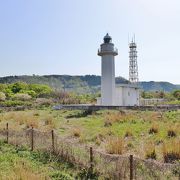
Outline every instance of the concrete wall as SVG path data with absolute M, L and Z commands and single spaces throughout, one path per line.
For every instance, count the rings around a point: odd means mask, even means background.
M 116 86 L 116 100 L 115 104 L 118 106 L 123 106 L 123 88 L 119 87 L 121 88 L 117 88 Z
M 167 105 L 151 106 L 99 106 L 95 105 L 97 106 L 91 105 L 57 105 L 59 106 L 54 106 L 53 109 L 56 110 L 66 109 L 69 110 L 91 110 L 93 111 L 105 109 L 109 109 L 124 110 L 135 110 L 148 111 L 146 110 L 155 111 L 160 111 L 158 110 L 165 111 L 174 110 L 178 110 L 180 109 L 180 105 Z

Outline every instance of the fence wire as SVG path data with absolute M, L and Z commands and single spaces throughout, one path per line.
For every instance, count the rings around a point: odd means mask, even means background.
M 108 179 L 117 180 L 126 179 L 130 179 L 130 161 L 128 156 L 124 156 L 107 154 L 97 150 L 93 149 L 93 162 L 90 162 L 90 147 L 86 146 L 78 145 L 77 143 L 61 138 L 58 134 L 53 131 L 47 132 L 42 132 L 38 130 L 32 128 L 22 131 L 15 131 L 10 129 L 6 129 L 0 130 L 0 139 L 3 140 L 8 141 L 8 143 L 17 146 L 25 146 L 34 150 L 40 150 L 48 152 L 53 152 L 58 158 L 74 164 L 75 165 L 82 168 L 89 168 L 91 164 L 94 171 L 100 174 L 101 179 Z M 153 179 L 162 180 L 166 179 L 179 180 L 180 174 L 180 168 L 178 164 L 166 164 L 151 160 L 143 160 L 137 157 L 133 157 L 133 166 L 132 171 L 133 175 L 133 179 L 142 180 L 149 180 Z

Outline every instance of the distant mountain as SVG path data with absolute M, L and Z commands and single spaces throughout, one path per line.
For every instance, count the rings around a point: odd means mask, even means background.
M 54 89 L 59 90 L 72 91 L 82 93 L 94 93 L 99 91 L 100 89 L 101 78 L 100 76 L 92 75 L 79 76 L 61 75 L 51 75 L 37 76 L 39 75 L 28 76 L 24 75 L 26 76 L 14 76 L 0 77 L 0 83 L 12 83 L 20 81 L 30 84 L 35 84 L 33 83 L 40 84 L 46 84 L 50 86 Z M 160 90 L 169 92 L 172 91 L 176 89 L 180 89 L 180 85 L 175 85 L 168 82 L 157 82 L 152 81 L 148 82 L 140 82 L 140 86 L 146 91 L 160 91 Z M 117 77 L 116 79 L 116 83 L 119 84 L 127 84 L 130 82 L 129 81 L 122 77 Z
M 140 82 L 140 85 L 142 88 L 143 89 L 146 91 L 161 91 L 170 92 L 177 89 L 180 89 L 180 85 L 175 85 L 171 83 L 167 82 L 156 82 L 152 81 L 146 82 L 142 81 L 144 82 Z

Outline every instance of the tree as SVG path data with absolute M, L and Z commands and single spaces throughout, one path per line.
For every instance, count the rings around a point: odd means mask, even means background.
M 152 92 L 148 92 L 144 91 L 141 93 L 141 97 L 145 99 L 150 99 L 154 97 Z
M 172 93 L 173 95 L 176 99 L 180 100 L 180 90 L 176 90 Z

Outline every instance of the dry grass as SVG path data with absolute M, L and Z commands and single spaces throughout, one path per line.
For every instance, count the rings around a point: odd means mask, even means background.
M 106 112 L 105 119 L 105 124 L 112 124 L 116 122 L 121 122 L 119 121 L 123 120 L 123 116 L 125 116 L 120 112 L 115 112 L 117 113 L 113 112 L 108 112 L 107 114 Z
M 17 112 L 10 112 L 2 114 L 1 114 L 0 119 L 1 125 L 0 123 L 1 129 L 3 125 L 5 128 L 5 124 L 8 122 L 10 125 L 11 129 L 13 128 L 14 130 L 30 128 L 30 127 L 34 127 L 34 128 L 43 130 L 47 130 L 55 128 L 56 124 L 55 123 L 54 117 L 51 115 L 49 115 L 46 113 L 42 115 L 40 115 L 40 113 L 36 111 L 21 111 Z
M 36 127 L 34 128 L 38 128 L 39 124 L 38 119 L 38 117 L 35 117 L 32 112 L 8 112 L 10 113 L 5 113 L 3 117 L 3 121 L 10 122 L 15 122 L 17 126 L 18 124 L 19 126 L 23 125 L 26 125 L 27 127 L 27 128 L 31 126 Z
M 157 157 L 155 149 L 155 144 L 153 142 L 149 142 L 145 147 L 144 151 L 145 153 L 145 158 L 148 159 L 156 159 Z
M 105 114 L 104 121 L 104 126 L 107 127 L 112 125 L 112 124 L 117 122 L 118 123 L 123 123 L 129 121 L 134 121 L 135 117 L 136 117 L 135 114 L 126 113 L 122 111 L 123 112 L 119 111 L 121 112 L 109 112 Z
M 44 121 L 44 125 L 49 126 L 49 128 L 55 128 L 56 125 L 53 117 L 49 115 L 50 116 L 44 117 L 46 118 L 42 121 Z
M 153 121 L 157 121 L 160 117 L 161 119 L 161 113 L 157 112 L 153 112 L 151 115 L 151 120 Z
M 168 143 L 164 143 L 163 146 L 162 150 L 163 154 L 164 162 L 167 163 L 174 163 L 172 162 L 180 160 L 180 139 L 176 140 L 172 140 L 172 141 Z
M 12 170 L 12 173 L 8 174 L 1 174 L 0 172 L 1 177 L 0 178 L 9 180 L 45 180 L 45 179 L 49 180 L 50 178 L 46 176 L 42 173 L 38 172 L 33 172 L 30 166 L 24 161 L 17 161 L 15 165 Z
M 123 154 L 124 148 L 124 140 L 122 138 L 118 137 L 110 137 L 107 142 L 106 147 L 106 149 L 107 153 L 112 154 L 121 154 L 119 155 Z

